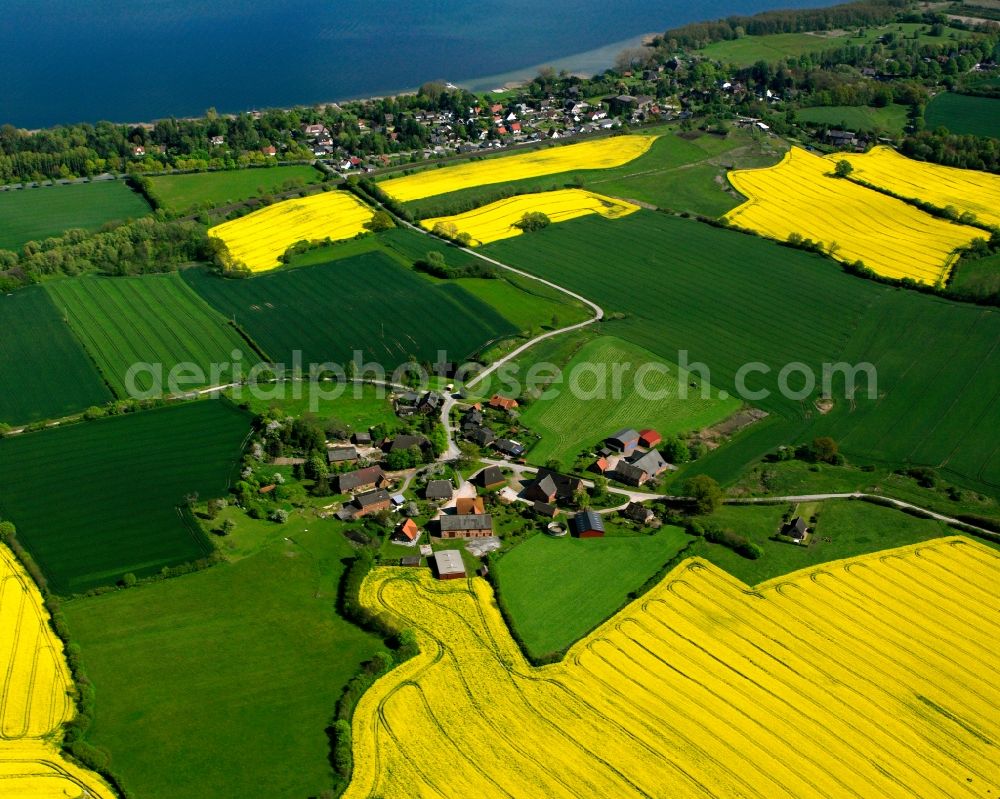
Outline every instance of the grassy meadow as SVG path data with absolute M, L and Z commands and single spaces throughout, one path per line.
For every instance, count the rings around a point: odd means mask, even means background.
M 901 135 L 908 120 L 908 107 L 901 105 L 893 104 L 882 108 L 866 106 L 841 106 L 811 107 L 798 110 L 795 115 L 798 122 L 839 128 L 862 132 L 882 131 L 895 135 Z
M 674 362 L 686 350 L 689 363 L 705 363 L 713 386 L 735 393 L 736 373 L 748 362 L 760 362 L 766 370 L 746 374 L 747 400 L 778 417 L 754 426 L 703 464 L 717 475 L 734 480 L 742 466 L 780 444 L 827 434 L 836 439 L 847 456 L 863 463 L 932 465 L 953 481 L 993 493 L 1000 489 L 1000 452 L 991 433 L 1000 423 L 1000 312 L 888 287 L 845 274 L 829 260 L 747 235 L 642 211 L 622 220 L 581 219 L 484 248 L 495 258 L 557 282 L 600 303 L 608 314 L 621 313 L 625 318 L 604 322 L 604 330 Z M 867 379 L 861 374 L 853 400 L 846 399 L 843 375 L 831 375 L 835 406 L 824 416 L 813 404 L 822 382 L 823 364 L 871 362 L 877 370 L 876 399 L 867 398 Z M 817 386 L 801 398 L 778 391 L 778 375 L 786 363 L 805 362 L 817 377 Z M 791 376 L 787 386 L 795 392 L 803 388 L 803 377 Z
M 68 229 L 96 230 L 108 222 L 123 221 L 143 216 L 151 211 L 144 197 L 131 190 L 121 179 L 80 184 L 60 185 L 0 192 L 0 249 L 18 250 L 28 241 L 39 241 L 60 235 Z
M 413 355 L 420 361 L 437 362 L 438 350 L 445 350 L 452 360 L 462 360 L 491 340 L 516 334 L 514 325 L 460 287 L 449 283 L 436 285 L 382 252 L 372 252 L 314 266 L 284 270 L 246 280 L 227 280 L 199 270 L 186 270 L 183 278 L 220 313 L 236 322 L 274 361 L 291 365 L 294 351 L 301 350 L 304 364 L 329 362 L 346 363 L 357 350 L 363 358 L 394 369 Z M 448 319 L 448 325 L 428 325 L 434 320 Z
M 631 592 L 638 589 L 693 539 L 678 528 L 665 526 L 653 534 L 622 537 L 612 536 L 597 539 L 553 538 L 543 534 L 533 536 L 504 555 L 497 563 L 497 575 L 503 596 L 516 628 L 531 653 L 537 656 L 562 650 L 585 635 L 626 603 Z
M 249 429 L 249 417 L 224 401 L 206 400 L 0 439 L 0 516 L 16 524 L 19 540 L 39 565 L 54 593 L 66 595 L 114 583 L 129 571 L 140 577 L 207 555 L 212 548 L 188 514 L 182 511 L 187 496 L 196 493 L 203 499 L 226 494 Z
M 245 169 L 158 176 L 151 177 L 152 194 L 160 206 L 177 213 L 200 207 L 215 207 L 237 203 L 248 199 L 321 182 L 324 175 L 317 169 L 308 165 L 291 165 L 271 168 L 249 168 Z
M 297 417 L 312 415 L 322 424 L 341 423 L 348 432 L 365 432 L 374 425 L 384 425 L 390 429 L 398 426 L 399 420 L 384 389 L 366 384 L 353 384 L 346 386 L 342 395 L 334 399 L 319 398 L 314 406 L 309 397 L 309 385 L 301 383 L 285 383 L 274 387 L 275 396 L 271 398 L 257 398 L 248 396 L 239 388 L 227 390 L 226 394 L 236 403 L 246 403 L 253 414 L 260 414 L 277 407 L 287 415 Z M 323 385 L 323 391 L 331 390 L 330 385 Z M 302 396 L 296 397 L 296 391 Z
M 926 106 L 925 119 L 927 129 L 934 130 L 940 127 L 946 128 L 952 133 L 958 134 L 1000 138 L 1000 99 L 944 92 L 934 97 Z
M 64 603 L 73 642 L 78 644 L 97 699 L 97 721 L 88 734 L 89 743 L 111 752 L 111 766 L 135 795 L 153 799 L 189 799 L 260 795 L 302 797 L 323 795 L 334 786 L 327 729 L 342 690 L 362 662 L 381 649 L 381 642 L 339 617 L 335 611 L 338 584 L 352 550 L 335 522 L 294 514 L 286 526 L 241 518 L 230 540 L 258 534 L 248 526 L 260 527 L 264 544 L 251 556 L 201 572 L 128 590 Z
M 89 406 L 104 404 L 113 398 L 93 363 L 73 334 L 49 296 L 41 286 L 33 286 L 0 298 L 0 325 L 3 331 L 0 341 L 0 383 L 5 387 L 0 393 L 0 422 L 16 425 L 43 419 L 56 418 L 83 410 Z
M 650 426 L 665 436 L 697 430 L 721 421 L 739 409 L 741 402 L 733 399 L 720 399 L 711 386 L 704 386 L 692 376 L 698 387 L 688 387 L 689 397 L 680 399 L 677 366 L 660 360 L 651 352 L 621 339 L 604 335 L 585 344 L 563 370 L 564 378 L 557 397 L 534 400 L 521 416 L 521 421 L 541 436 L 541 441 L 530 450 L 528 457 L 534 463 L 544 464 L 551 459 L 559 460 L 563 468 L 570 468 L 582 450 L 590 450 L 604 438 L 623 428 L 643 429 Z M 636 371 L 654 363 L 657 371 L 648 373 L 641 387 L 636 384 Z M 625 370 L 619 387 L 613 377 L 616 363 Z M 665 397 L 654 402 L 643 396 L 640 388 Z M 574 385 L 580 390 L 570 391 Z
M 132 365 L 138 363 L 162 365 L 164 377 L 179 363 L 196 364 L 206 378 L 183 388 L 192 389 L 210 384 L 210 364 L 230 362 L 233 350 L 248 351 L 249 347 L 232 326 L 190 289 L 177 273 L 136 277 L 106 277 L 88 276 L 49 282 L 46 286 L 56 306 L 98 365 L 106 381 L 122 396 L 128 396 L 125 376 Z M 152 378 L 144 372 L 134 381 L 141 391 L 152 388 Z M 229 382 L 228 374 L 223 376 L 214 383 Z

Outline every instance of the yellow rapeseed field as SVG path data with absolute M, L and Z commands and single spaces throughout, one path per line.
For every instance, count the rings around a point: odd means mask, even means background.
M 51 630 L 40 592 L 8 549 L 0 545 L 0 661 L 4 666 L 0 680 L 0 797 L 17 797 L 23 799 L 87 796 L 97 799 L 113 799 L 113 793 L 99 777 L 64 760 L 52 740 L 62 724 L 73 716 L 75 710 L 71 697 L 72 685 L 61 642 Z
M 279 257 L 296 242 L 329 239 L 336 241 L 350 238 L 364 230 L 364 224 L 371 220 L 373 212 L 352 195 L 345 192 L 332 191 L 279 202 L 243 217 L 220 224 L 210 229 L 208 235 L 224 241 L 234 264 L 243 263 L 253 272 L 271 270 L 279 265 Z
M 954 537 L 811 568 L 751 589 L 702 559 L 686 560 L 653 589 L 572 648 L 563 663 L 535 669 L 525 662 L 505 627 L 487 582 L 477 579 L 437 583 L 426 573 L 390 568 L 375 570 L 362 588 L 362 601 L 373 610 L 393 615 L 416 631 L 421 653 L 377 682 L 361 699 L 353 719 L 355 774 L 345 798 L 504 797 L 515 799 L 741 797 L 955 799 L 998 795 L 1000 779 L 996 745 L 1000 738 L 1000 667 L 994 655 L 1000 630 L 1000 553 L 967 539 Z
M 603 169 L 621 166 L 646 153 L 656 137 L 635 135 L 613 137 L 533 151 L 425 171 L 380 182 L 379 187 L 396 200 L 407 202 L 463 189 L 579 170 Z
M 565 189 L 548 192 L 525 194 L 506 199 L 461 214 L 423 220 L 420 224 L 431 231 L 439 224 L 445 225 L 455 233 L 468 233 L 472 238 L 474 244 L 483 244 L 520 235 L 523 231 L 514 225 L 528 212 L 544 212 L 554 224 L 590 214 L 598 214 L 611 219 L 622 217 L 639 210 L 639 206 L 581 189 Z
M 979 171 L 956 168 L 912 160 L 885 146 L 877 146 L 865 154 L 832 154 L 826 157 L 834 163 L 846 159 L 854 168 L 853 177 L 902 197 L 925 201 L 942 209 L 951 206 L 961 212 L 971 212 L 981 222 L 991 225 L 1000 225 L 1000 176 Z
M 933 285 L 946 278 L 955 259 L 952 251 L 988 234 L 978 229 L 941 220 L 892 197 L 833 176 L 834 163 L 794 146 L 777 165 L 767 168 L 730 172 L 729 178 L 733 186 L 748 198 L 747 202 L 727 214 L 725 218 L 734 224 L 782 241 L 794 234 L 820 242 L 836 259 L 850 263 L 860 260 L 876 273 L 894 278 L 907 278 Z

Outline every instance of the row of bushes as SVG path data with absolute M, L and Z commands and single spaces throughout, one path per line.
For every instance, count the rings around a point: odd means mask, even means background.
M 347 182 L 348 189 L 363 194 L 379 203 L 396 216 L 408 222 L 413 222 L 413 215 L 404 205 L 390 196 L 374 181 L 369 178 L 350 178 Z

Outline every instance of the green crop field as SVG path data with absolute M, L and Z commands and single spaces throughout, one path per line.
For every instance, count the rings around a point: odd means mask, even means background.
M 98 365 L 108 383 L 123 397 L 129 395 L 128 381 L 143 393 L 155 388 L 152 376 L 145 369 L 130 382 L 125 379 L 132 364 L 148 363 L 162 373 L 164 393 L 170 388 L 166 384 L 170 370 L 179 364 L 190 364 L 204 375 L 204 379 L 193 379 L 179 388 L 186 390 L 229 382 L 228 372 L 211 381 L 210 365 L 230 363 L 233 350 L 248 351 L 248 345 L 228 322 L 192 291 L 177 273 L 136 277 L 107 277 L 85 276 L 46 284 L 54 302 Z
M 882 108 L 863 106 L 837 106 L 804 108 L 796 112 L 796 118 L 799 122 L 865 132 L 882 131 L 897 135 L 901 135 L 907 122 L 907 106 L 893 104 Z
M 748 131 L 732 130 L 725 136 L 693 133 L 683 137 L 666 128 L 649 132 L 661 134 L 647 153 L 620 167 L 609 169 L 583 170 L 471 188 L 414 201 L 405 205 L 418 217 L 423 218 L 462 212 L 511 195 L 580 185 L 594 191 L 664 207 L 712 214 L 725 212 L 739 203 L 728 193 L 726 180 L 716 181 L 716 177 L 725 173 L 722 165 L 744 167 L 759 165 L 753 156 L 773 148 L 770 142 L 760 140 Z M 780 151 L 767 156 L 765 163 L 775 163 L 780 157 Z
M 508 273 L 497 279 L 462 278 L 455 280 L 456 284 L 498 312 L 520 331 L 539 331 L 575 324 L 591 317 L 593 313 L 581 304 L 539 283 Z
M 967 38 L 970 34 L 956 29 L 948 29 L 943 37 L 933 37 L 928 34 L 929 26 L 917 23 L 894 23 L 889 25 L 864 29 L 864 34 L 858 37 L 856 29 L 847 32 L 785 33 L 746 37 L 713 43 L 698 51 L 701 56 L 740 66 L 749 66 L 760 60 L 771 62 L 782 62 L 788 58 L 851 46 L 872 45 L 880 35 L 892 33 L 901 38 L 910 39 L 917 37 L 922 45 L 944 44 L 951 40 Z
M 562 385 L 553 387 L 558 396 L 535 400 L 521 416 L 521 421 L 543 437 L 530 451 L 528 457 L 533 463 L 543 464 L 552 459 L 559 460 L 563 468 L 570 468 L 582 449 L 590 449 L 621 428 L 654 428 L 664 436 L 701 429 L 722 420 L 738 410 L 741 404 L 738 400 L 718 398 L 709 385 L 704 387 L 690 388 L 685 381 L 686 398 L 680 398 L 677 365 L 665 363 L 647 350 L 620 339 L 604 336 L 589 342 L 578 352 L 565 369 Z M 639 382 L 636 378 L 637 370 L 645 369 L 654 368 Z M 614 376 L 617 367 L 624 378 L 619 382 Z
M 593 539 L 553 538 L 539 533 L 508 552 L 498 561 L 496 570 L 502 594 L 517 630 L 531 654 L 539 656 L 562 650 L 581 638 L 625 604 L 631 592 L 637 590 L 694 539 L 678 528 L 665 526 L 654 534 L 629 537 L 609 537 Z
M 518 333 L 510 321 L 460 287 L 449 283 L 435 284 L 381 252 L 372 252 L 319 265 L 278 271 L 246 280 L 225 280 L 203 271 L 189 270 L 183 276 L 195 290 L 227 318 L 233 318 L 274 361 L 292 366 L 294 351 L 301 351 L 304 364 L 329 362 L 348 363 L 354 351 L 360 351 L 364 359 L 394 369 L 413 355 L 420 361 L 437 362 L 438 350 L 446 351 L 450 360 L 460 361 L 494 339 Z
M 201 799 L 205 797 L 319 797 L 334 787 L 327 730 L 342 690 L 361 664 L 382 649 L 380 642 L 334 613 L 343 563 L 353 553 L 335 521 L 295 514 L 285 526 L 239 518 L 238 525 L 255 524 L 268 531 L 269 544 L 255 555 L 205 571 L 132 589 L 63 603 L 73 642 L 77 643 L 96 695 L 96 722 L 87 735 L 90 742 L 111 754 L 111 767 L 132 794 L 150 799 Z M 239 526 L 230 539 L 243 535 Z
M 195 492 L 203 498 L 225 495 L 249 429 L 249 417 L 221 399 L 197 402 L 0 439 L 0 516 L 16 523 L 19 539 L 40 566 L 54 592 L 68 595 L 115 582 L 129 571 L 141 577 L 206 555 L 211 545 L 182 510 L 186 497 Z
M 738 460 L 744 464 L 779 444 L 832 434 L 847 455 L 864 462 L 923 464 L 940 468 L 952 481 L 996 493 L 1000 486 L 1000 447 L 993 432 L 1000 426 L 1000 310 L 958 303 L 873 283 L 844 273 L 832 261 L 754 237 L 664 215 L 641 212 L 619 220 L 579 219 L 484 248 L 494 257 L 554 281 L 600 303 L 609 315 L 620 311 L 626 318 L 604 323 L 604 330 L 641 346 L 674 363 L 685 350 L 688 363 L 705 363 L 712 385 L 740 396 L 779 417 L 746 433 L 705 461 L 720 464 L 719 474 L 731 479 Z M 813 404 L 822 389 L 824 364 L 872 364 L 877 371 L 876 399 L 867 398 L 868 376 L 860 375 L 855 396 L 847 400 L 843 375 L 828 369 L 835 405 L 828 414 L 820 414 Z M 787 364 L 804 362 L 816 377 L 816 386 L 801 399 L 780 390 L 778 376 Z M 736 390 L 735 379 L 746 363 L 761 364 L 745 374 L 747 393 Z M 786 381 L 792 391 L 803 388 L 804 378 L 794 373 Z
M 310 165 L 291 165 L 271 168 L 254 168 L 151 177 L 152 195 L 161 206 L 172 212 L 184 212 L 196 207 L 216 207 L 235 203 L 251 198 L 320 182 L 324 176 L 320 171 Z
M 122 180 L 51 186 L 12 191 L 0 192 L 0 249 L 16 250 L 30 240 L 41 241 L 50 237 L 58 236 L 68 229 L 94 230 L 111 221 L 122 221 L 143 216 L 150 212 L 149 206 L 143 197 L 130 189 Z
M 782 514 L 788 509 L 788 505 L 758 507 L 746 506 L 724 506 L 706 519 L 724 528 L 747 536 L 764 550 L 763 557 L 750 561 L 727 548 L 698 539 L 685 554 L 704 557 L 751 586 L 782 575 L 823 563 L 920 542 L 956 533 L 942 522 L 914 517 L 896 510 L 860 501 L 832 500 L 796 506 L 795 512 L 802 515 L 809 525 L 812 514 L 816 513 L 815 536 L 808 545 L 802 546 L 769 539 L 781 526 Z
M 0 422 L 14 424 L 64 416 L 111 400 L 112 396 L 94 365 L 43 288 L 34 285 L 0 298 L 0 386 Z
M 927 106 L 925 114 L 926 127 L 931 130 L 943 127 L 956 134 L 971 135 L 1000 138 L 1000 99 L 965 95 L 946 92 L 935 96 Z

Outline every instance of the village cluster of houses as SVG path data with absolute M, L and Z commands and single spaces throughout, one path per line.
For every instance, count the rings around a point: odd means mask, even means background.
M 657 431 L 650 429 L 639 431 L 626 427 L 606 439 L 590 469 L 595 472 L 631 486 L 641 486 L 670 469 L 675 468 L 667 462 L 656 448 L 662 443 L 662 438 Z
M 527 449 L 522 443 L 508 438 L 498 438 L 493 429 L 488 426 L 482 403 L 473 403 L 460 417 L 460 430 L 462 437 L 482 448 L 489 448 L 508 458 L 521 459 Z M 515 415 L 518 407 L 518 401 L 495 393 L 487 403 L 487 408 L 508 415 Z

